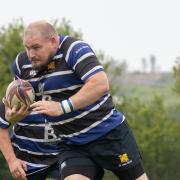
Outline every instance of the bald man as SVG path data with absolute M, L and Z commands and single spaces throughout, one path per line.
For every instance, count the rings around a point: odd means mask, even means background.
M 10 172 L 15 179 L 22 180 L 28 179 L 29 180 L 44 180 L 48 177 L 54 179 L 61 179 L 59 169 L 58 155 L 60 151 L 59 140 L 53 132 L 56 127 L 53 123 L 58 123 L 62 121 L 56 106 L 54 110 L 54 105 L 60 107 L 59 102 L 65 98 L 59 92 L 66 92 L 61 90 L 61 87 L 56 86 L 56 81 L 61 81 L 61 77 L 58 76 L 65 73 L 63 73 L 62 69 L 65 64 L 61 67 L 61 61 L 60 46 L 65 38 L 64 36 L 58 36 L 53 27 L 48 23 L 44 21 L 38 21 L 31 24 L 25 29 L 23 41 L 26 51 L 18 54 L 13 64 L 14 79 L 20 78 L 29 81 L 35 89 L 36 101 L 46 103 L 51 101 L 52 105 L 50 111 L 53 111 L 55 117 L 49 116 L 42 112 L 33 112 L 29 113 L 28 108 L 23 106 L 17 111 L 15 106 L 11 110 L 8 106 L 5 98 L 1 104 L 0 131 L 0 148 L 9 166 Z M 95 163 L 87 158 L 88 165 L 87 167 L 86 174 L 92 179 L 97 180 L 102 179 L 103 173 L 103 169 L 99 168 Z M 9 137 L 8 128 L 10 124 L 14 125 L 11 141 Z M 60 78 L 60 80 L 54 80 L 54 78 Z M 74 170 L 74 165 L 71 166 Z
M 57 172 L 57 156 L 59 160 L 61 179 L 68 180 L 98 180 L 102 179 L 103 169 L 107 169 L 113 172 L 119 179 L 128 180 L 148 180 L 142 165 L 141 157 L 135 140 L 128 125 L 124 115 L 120 112 L 116 111 L 109 90 L 109 85 L 107 77 L 92 48 L 85 42 L 68 36 L 58 35 L 50 24 L 44 21 L 38 21 L 31 24 L 26 28 L 23 41 L 27 52 L 21 53 L 17 56 L 13 66 L 14 77 L 27 80 L 31 83 L 35 90 L 36 100 L 31 106 L 32 112 L 28 115 L 28 107 L 22 107 L 16 112 L 16 108 L 10 109 L 4 99 L 5 107 L 5 116 L 2 115 L 0 137 L 4 137 L 4 139 L 0 138 L 0 147 L 9 165 L 11 171 L 14 177 L 20 177 L 24 178 L 26 173 L 29 179 L 36 179 L 46 177 L 48 172 Z M 10 122 L 17 122 L 15 126 L 12 138 L 12 149 L 6 130 Z M 11 164 L 12 160 L 17 164 Z

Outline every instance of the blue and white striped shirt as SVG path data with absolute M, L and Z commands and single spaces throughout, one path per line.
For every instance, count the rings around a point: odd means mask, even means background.
M 32 173 L 39 170 L 47 167 L 57 161 L 57 156 L 60 149 L 58 142 L 62 141 L 68 144 L 85 144 L 94 140 L 102 136 L 123 122 L 124 117 L 121 113 L 116 111 L 110 94 L 107 92 L 94 103 L 84 108 L 64 115 L 53 117 L 42 114 L 32 113 L 17 123 L 13 128 L 12 143 L 17 157 L 25 161 L 28 166 L 28 173 Z M 95 74 L 104 70 L 102 66 L 97 59 L 96 55 L 88 44 L 84 42 L 68 36 L 60 36 L 60 44 L 56 54 L 47 67 L 47 68 L 40 72 L 36 71 L 32 68 L 31 61 L 29 60 L 26 52 L 18 54 L 13 65 L 13 70 L 15 77 L 27 80 L 31 83 L 35 90 L 36 100 L 46 99 L 47 100 L 52 100 L 60 102 L 70 97 L 79 91 L 89 77 L 90 78 Z M 2 118 L 0 118 L 0 128 L 8 128 L 8 122 Z

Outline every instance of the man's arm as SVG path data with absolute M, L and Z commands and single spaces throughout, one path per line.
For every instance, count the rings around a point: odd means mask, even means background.
M 8 164 L 13 162 L 16 158 L 14 151 L 12 147 L 9 135 L 8 129 L 4 129 L 0 128 L 0 149 L 3 154 L 5 158 L 8 163 Z
M 24 162 L 18 159 L 17 158 L 14 152 L 11 142 L 9 134 L 8 128 L 10 124 L 9 123 L 5 118 L 6 114 L 5 116 L 5 109 L 7 109 L 1 101 L 0 106 L 0 150 L 4 156 L 7 162 L 11 173 L 13 177 L 18 178 L 22 180 L 26 180 L 26 173 L 25 175 L 26 166 Z
M 24 170 L 26 170 L 26 166 L 22 160 L 17 159 L 13 149 L 12 146 L 9 135 L 8 129 L 4 129 L 0 128 L 0 149 L 4 156 L 7 162 L 11 173 L 14 178 L 18 178 L 24 180 L 26 180 L 26 175 Z
M 108 91 L 109 91 L 109 85 L 108 80 L 106 74 L 102 71 L 101 71 L 92 76 L 88 79 L 87 80 L 82 88 L 76 94 L 71 97 L 70 98 L 70 99 L 72 102 L 74 110 L 77 110 L 85 107 L 94 103 Z M 63 114 L 63 112 L 61 108 L 60 109 L 60 104 L 59 102 L 51 101 L 40 101 L 33 103 L 31 106 L 32 110 L 37 112 L 39 113 L 43 113 L 52 116 L 57 116 Z
M 85 85 L 81 88 L 79 92 L 78 92 L 70 98 L 74 107 L 75 110 L 77 110 L 85 107 L 94 103 L 95 102 L 107 92 L 109 91 L 109 85 L 107 77 L 105 73 L 105 72 L 102 71 L 98 73 L 89 78 L 85 83 Z

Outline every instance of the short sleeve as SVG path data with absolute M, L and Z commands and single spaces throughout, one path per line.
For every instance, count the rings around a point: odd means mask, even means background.
M 0 128 L 6 129 L 9 128 L 10 124 L 6 119 L 5 121 L 5 107 L 2 101 L 0 104 Z
M 69 66 L 74 70 L 77 75 L 82 81 L 86 81 L 88 78 L 92 76 L 98 72 L 103 71 L 103 67 L 98 60 L 94 52 L 90 46 L 91 45 L 89 45 L 83 41 L 77 40 L 78 41 L 74 41 L 69 47 L 66 54 L 65 59 Z
M 19 64 L 19 53 L 16 57 L 16 58 L 13 63 L 12 66 L 12 71 L 15 79 L 17 79 L 21 77 L 21 70 Z

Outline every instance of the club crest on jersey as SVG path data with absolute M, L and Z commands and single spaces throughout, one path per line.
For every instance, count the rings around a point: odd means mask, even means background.
M 48 70 L 54 70 L 55 68 L 55 62 L 53 61 L 54 62 L 50 62 L 48 65 Z

